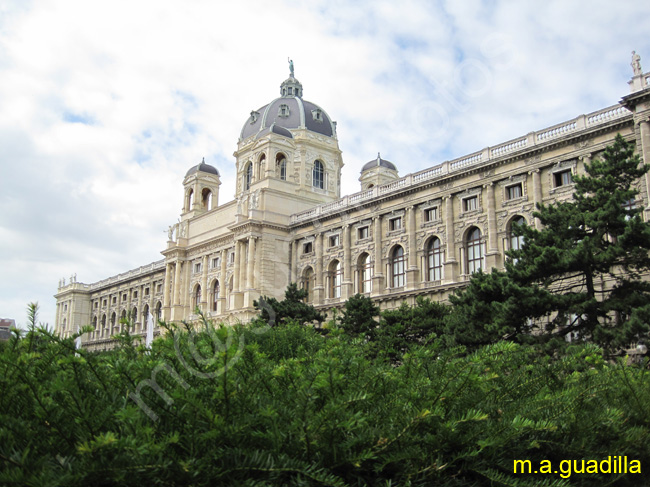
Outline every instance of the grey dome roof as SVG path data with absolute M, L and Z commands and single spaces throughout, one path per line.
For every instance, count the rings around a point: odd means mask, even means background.
M 367 170 L 369 170 L 375 167 L 384 167 L 391 170 L 397 171 L 396 166 L 391 162 L 380 157 L 380 153 L 379 152 L 377 158 L 367 163 L 362 167 L 361 171 L 362 173 Z
M 256 140 L 271 132 L 280 135 L 285 136 L 283 137 L 293 138 L 293 136 L 289 130 L 273 123 L 270 127 L 260 130 L 255 137 Z
M 258 134 L 274 126 L 273 132 L 278 134 L 288 136 L 277 129 L 306 129 L 330 137 L 335 137 L 335 123 L 321 107 L 311 102 L 302 99 L 302 86 L 297 79 L 290 77 L 281 84 L 281 97 L 277 98 L 268 104 L 251 112 L 240 133 L 240 141 L 254 135 L 263 136 Z
M 204 157 L 201 163 L 189 169 L 184 177 L 187 177 L 197 172 L 203 172 L 212 174 L 220 176 L 219 172 L 215 167 L 205 163 Z

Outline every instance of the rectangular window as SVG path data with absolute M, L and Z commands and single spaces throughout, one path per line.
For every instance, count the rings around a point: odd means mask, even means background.
M 212 259 L 212 268 L 214 269 L 218 269 L 220 265 L 220 258 L 217 257 Z
M 313 250 L 313 244 L 312 242 L 308 242 L 303 244 L 303 254 L 307 254 L 312 252 Z
M 567 170 L 563 171 L 554 173 L 554 183 L 555 187 L 558 187 L 568 185 L 572 183 L 571 170 Z
M 367 226 L 363 226 L 365 227 L 360 227 L 358 230 L 358 240 L 361 240 L 369 238 L 369 227 Z
M 150 292 L 150 288 L 148 287 L 146 287 L 144 292 L 145 296 L 149 296 Z
M 195 263 L 194 266 L 194 273 L 200 273 L 201 271 L 201 263 Z
M 102 306 L 105 306 L 103 307 L 107 306 L 107 300 L 105 299 L 104 298 Z
M 116 304 L 117 300 L 116 296 L 115 298 L 114 296 L 112 299 L 112 304 Z
M 434 221 L 438 219 L 438 207 L 434 207 L 434 208 L 425 209 L 423 214 L 424 218 L 424 222 L 429 222 Z
M 340 242 L 340 238 L 339 235 L 334 235 L 329 237 L 329 247 L 335 247 L 339 246 Z
M 157 293 L 160 293 L 162 290 L 162 284 L 158 284 L 157 287 Z
M 478 197 L 476 196 L 475 196 L 463 199 L 463 211 L 467 212 L 470 211 L 477 210 L 478 208 Z
M 133 297 L 134 299 L 138 297 L 138 291 L 134 291 L 133 293 Z
M 520 183 L 512 186 L 508 186 L 506 189 L 506 200 L 510 200 L 522 197 L 522 184 Z
M 229 255 L 229 260 L 230 264 L 234 264 L 235 260 L 235 253 L 233 252 L 232 251 Z
M 389 220 L 389 230 L 391 231 L 398 230 L 402 228 L 402 219 L 403 218 L 399 217 L 398 218 L 394 218 Z
M 97 309 L 98 307 L 98 303 L 96 300 L 94 303 L 94 308 Z
M 122 296 L 122 300 L 124 303 L 127 299 L 127 295 L 125 292 Z

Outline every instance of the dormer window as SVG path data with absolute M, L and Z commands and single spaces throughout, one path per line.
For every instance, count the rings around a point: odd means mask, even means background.
M 320 122 L 323 122 L 323 113 L 321 109 L 316 109 L 311 111 L 312 112 L 313 120 Z
M 288 89 L 288 94 L 289 96 L 293 95 L 293 89 L 294 88 L 290 87 Z
M 281 117 L 289 117 L 290 113 L 289 105 L 283 104 L 279 106 L 279 114 L 277 114 Z

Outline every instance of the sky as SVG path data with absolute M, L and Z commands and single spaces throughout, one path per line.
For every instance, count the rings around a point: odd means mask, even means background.
M 289 76 L 288 57 L 294 61 L 296 78 L 304 85 L 304 99 L 317 103 L 335 120 L 344 162 L 342 195 L 357 192 L 360 166 L 380 155 L 396 164 L 402 176 L 618 103 L 629 91 L 631 50 L 639 52 L 644 71 L 650 71 L 650 2 L 623 0 L 472 1 L 395 0 L 286 0 L 138 0 L 0 0 L 0 317 L 12 318 L 25 327 L 27 303 L 39 302 L 41 323 L 54 324 L 58 280 L 76 273 L 78 282 L 90 283 L 163 258 L 168 226 L 178 220 L 182 204 L 182 178 L 188 169 L 203 159 L 221 172 L 220 204 L 234 199 L 234 156 L 239 134 L 250 113 L 279 96 L 279 84 Z

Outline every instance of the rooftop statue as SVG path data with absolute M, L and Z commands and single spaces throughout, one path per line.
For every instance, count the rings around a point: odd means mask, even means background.
M 631 65 L 633 69 L 634 76 L 637 76 L 642 75 L 642 70 L 640 62 L 640 55 L 635 52 L 637 51 L 632 51 L 632 60 Z

